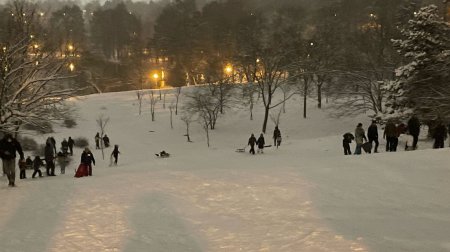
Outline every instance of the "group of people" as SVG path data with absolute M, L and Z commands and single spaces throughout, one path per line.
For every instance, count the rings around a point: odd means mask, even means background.
M 106 134 L 102 137 L 101 137 L 99 132 L 97 132 L 94 139 L 95 139 L 96 149 L 101 149 L 101 143 L 103 143 L 103 145 L 106 149 L 107 148 L 110 146 L 110 140 L 108 136 Z
M 33 169 L 32 178 L 39 177 L 44 177 L 40 168 L 45 166 L 47 176 L 55 176 L 55 161 L 58 163 L 61 169 L 61 174 L 65 174 L 65 167 L 70 163 L 69 155 L 73 157 L 73 149 L 75 142 L 70 136 L 66 141 L 65 137 L 61 143 L 60 151 L 57 151 L 56 145 L 56 141 L 54 137 L 47 137 L 44 149 L 44 155 L 43 159 L 38 155 L 36 155 L 33 160 L 30 155 L 25 159 L 21 144 L 10 134 L 5 134 L 3 138 L 0 141 L 0 157 L 2 160 L 3 174 L 7 176 L 10 188 L 15 186 L 16 158 L 18 153 L 19 157 L 19 161 L 17 162 L 20 172 L 19 179 L 27 179 L 26 172 L 27 169 Z M 85 148 L 81 156 L 81 163 L 86 169 L 82 176 L 92 176 L 92 165 L 95 165 L 95 158 L 89 148 Z M 114 149 L 111 154 L 111 163 L 117 165 L 118 157 L 120 153 L 118 145 L 115 145 Z M 106 135 L 103 139 L 105 146 L 109 146 L 109 139 Z
M 399 142 L 399 138 L 403 136 L 405 144 L 405 150 L 416 150 L 421 128 L 421 123 L 417 116 L 413 115 L 408 121 L 406 126 L 404 123 L 396 124 L 392 120 L 388 120 L 385 126 L 383 134 L 383 138 L 386 139 L 386 152 L 396 152 Z M 343 135 L 343 141 L 344 155 L 351 155 L 350 144 L 354 139 L 356 143 L 356 147 L 354 152 L 355 156 L 361 154 L 363 148 L 367 153 L 371 153 L 373 148 L 374 152 L 378 153 L 379 142 L 378 129 L 376 120 L 373 120 L 367 131 L 367 138 L 362 123 L 358 124 L 355 130 L 355 134 L 347 133 Z M 432 131 L 432 136 L 434 139 L 434 143 L 433 148 L 444 148 L 444 143 L 450 128 L 450 124 L 448 131 L 442 120 L 437 120 L 436 124 Z
M 250 150 L 249 153 L 254 155 L 255 153 L 255 144 L 258 148 L 257 153 L 261 153 L 262 155 L 265 146 L 265 142 L 264 135 L 263 136 L 262 132 L 257 140 L 256 138 L 253 133 L 252 133 L 248 141 L 248 144 L 246 145 L 250 146 Z M 281 143 L 282 138 L 281 137 L 281 133 L 278 127 L 279 126 L 276 126 L 273 133 L 274 146 L 279 147 Z

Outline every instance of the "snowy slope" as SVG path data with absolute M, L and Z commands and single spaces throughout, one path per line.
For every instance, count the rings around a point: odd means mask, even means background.
M 174 130 L 170 129 L 169 110 L 164 110 L 161 103 L 157 104 L 156 122 L 151 122 L 147 103 L 143 115 L 139 116 L 134 92 L 125 92 L 86 96 L 72 102 L 78 107 L 78 126 L 74 129 L 59 128 L 54 135 L 59 143 L 63 137 L 87 136 L 91 142 L 98 129 L 95 120 L 101 113 L 111 118 L 106 130 L 113 144 L 120 144 L 119 167 L 108 167 L 111 149 L 106 150 L 106 159 L 102 160 L 100 151 L 93 149 L 97 162 L 91 177 L 77 179 L 72 177 L 82 150 L 76 149 L 75 160 L 62 176 L 17 181 L 18 188 L 7 188 L 6 178 L 1 178 L 0 195 L 0 251 L 261 251 L 450 251 L 450 184 L 449 149 L 437 150 L 426 149 L 431 143 L 420 142 L 421 151 L 355 156 L 342 156 L 341 135 L 353 129 L 360 120 L 366 129 L 370 120 L 363 115 L 359 118 L 335 119 L 311 106 L 309 119 L 301 119 L 300 100 L 292 100 L 287 107 L 287 114 L 282 115 L 280 127 L 283 137 L 281 149 L 267 148 L 264 154 L 252 156 L 247 153 L 235 153 L 234 149 L 244 147 L 250 134 L 260 135 L 262 116 L 261 110 L 256 110 L 254 121 L 250 121 L 246 109 L 235 109 L 219 119 L 216 130 L 211 133 L 211 148 L 207 148 L 203 131 L 197 123 L 192 123 L 191 134 L 193 143 L 186 143 L 184 123 L 174 116 Z M 164 149 L 174 155 L 167 159 L 157 159 L 154 154 Z M 269 123 L 266 141 L 270 143 L 273 124 Z M 35 136 L 42 143 L 48 136 Z

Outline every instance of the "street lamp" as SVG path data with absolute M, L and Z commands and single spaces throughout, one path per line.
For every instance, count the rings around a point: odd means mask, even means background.
M 69 65 L 69 69 L 72 73 L 74 71 L 75 67 L 74 63 L 70 63 Z

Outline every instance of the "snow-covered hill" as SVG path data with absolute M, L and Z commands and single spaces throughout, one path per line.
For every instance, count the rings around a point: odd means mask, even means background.
M 310 107 L 308 119 L 301 119 L 301 102 L 295 99 L 289 102 L 286 114 L 282 115 L 280 127 L 284 141 L 279 149 L 267 148 L 264 154 L 252 156 L 247 153 L 236 153 L 235 148 L 244 148 L 251 133 L 260 134 L 263 113 L 257 109 L 254 120 L 250 121 L 246 109 L 234 109 L 219 119 L 216 130 L 211 133 L 211 148 L 207 148 L 203 131 L 197 123 L 192 124 L 191 133 L 192 143 L 186 143 L 185 127 L 179 116 L 174 117 L 174 129 L 170 129 L 169 110 L 164 110 L 161 103 L 157 103 L 156 122 L 151 121 L 147 102 L 142 116 L 138 115 L 136 96 L 134 92 L 89 95 L 73 101 L 78 109 L 78 126 L 73 129 L 56 128 L 57 133 L 53 134 L 59 143 L 64 137 L 86 136 L 92 142 L 98 128 L 95 121 L 101 113 L 111 118 L 106 131 L 112 143 L 120 145 L 119 167 L 109 167 L 109 155 L 113 149 L 106 149 L 106 157 L 104 161 L 100 152 L 91 146 L 97 161 L 92 177 L 73 178 L 74 170 L 78 164 L 81 149 L 75 149 L 75 160 L 64 175 L 34 179 L 18 180 L 16 189 L 7 187 L 6 178 L 1 178 L 0 195 L 0 251 L 171 251 L 366 251 L 425 251 L 429 252 L 450 251 L 450 184 L 449 149 L 431 150 L 428 143 L 421 139 L 419 151 L 343 157 L 342 134 L 352 130 L 361 121 L 366 129 L 370 120 L 363 115 L 358 118 L 337 119 L 328 117 L 329 113 Z M 154 154 L 162 150 L 172 153 L 172 157 L 165 159 L 156 158 Z M 270 122 L 266 142 L 270 143 L 273 126 Z M 34 137 L 41 142 L 45 141 L 47 135 Z

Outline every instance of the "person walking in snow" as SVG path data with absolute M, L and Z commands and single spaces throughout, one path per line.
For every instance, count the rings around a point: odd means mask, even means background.
M 369 142 L 372 146 L 375 142 L 374 153 L 378 153 L 378 148 L 379 144 L 378 137 L 378 130 L 376 120 L 372 120 L 372 124 L 369 126 L 368 131 L 368 136 Z
M 114 149 L 111 154 L 111 158 L 114 158 L 114 165 L 117 165 L 118 160 L 118 156 L 120 153 L 119 149 L 117 148 L 120 146 L 116 145 L 115 144 Z
M 273 135 L 274 145 L 278 148 L 280 146 L 282 138 L 281 137 L 281 133 L 277 125 L 274 130 Z
M 55 160 L 54 150 L 51 144 L 52 143 L 47 142 L 46 144 L 44 153 L 45 153 L 46 170 L 46 171 L 47 176 L 56 176 L 55 173 L 55 167 L 54 158 Z
M 6 134 L 0 142 L 0 158 L 1 156 L 4 171 L 7 176 L 9 183 L 10 188 L 15 186 L 15 172 L 16 156 L 16 152 L 20 154 L 20 159 L 24 159 L 24 154 L 21 146 L 19 142 L 10 134 Z
M 383 138 L 386 139 L 386 152 L 396 152 L 397 147 L 398 143 L 398 131 L 396 126 L 393 122 L 392 120 L 388 120 L 384 130 Z
M 96 149 L 100 149 L 100 136 L 98 132 L 97 132 L 95 136 L 95 139 Z
M 252 132 L 251 136 L 248 141 L 248 146 L 249 144 L 251 148 L 249 152 L 250 153 L 254 155 L 255 153 L 254 147 L 256 143 L 257 140 L 256 139 L 253 133 Z
M 258 151 L 257 152 L 262 154 L 263 152 L 263 151 L 265 144 L 265 140 L 263 134 L 261 133 L 259 138 L 258 139 L 256 143 L 258 147 Z
M 35 159 L 33 161 L 33 167 L 34 171 L 32 175 L 32 178 L 36 178 L 35 177 L 38 173 L 39 177 L 42 177 L 42 173 L 40 169 L 40 167 L 44 165 L 42 161 L 39 156 L 35 156 Z
M 355 131 L 355 138 L 356 146 L 354 154 L 356 155 L 360 155 L 361 153 L 362 146 L 364 142 L 367 142 L 367 138 L 366 138 L 364 129 L 361 127 L 363 127 L 362 123 L 359 123 L 356 128 Z
M 444 144 L 445 140 L 447 137 L 447 129 L 441 120 L 438 120 L 437 126 L 435 127 L 433 137 L 435 140 L 433 147 L 434 149 L 443 148 L 444 148 Z
M 91 151 L 86 147 L 81 156 L 81 163 L 87 166 L 88 170 L 88 176 L 92 176 L 92 165 L 95 165 L 95 159 Z
M 407 124 L 409 134 L 413 137 L 412 149 L 415 150 L 417 149 L 418 138 L 420 133 L 420 127 L 421 125 L 419 120 L 417 116 L 415 115 L 413 115 L 409 120 Z
M 73 139 L 70 137 L 68 139 L 68 145 L 69 151 L 71 156 L 73 156 L 73 151 L 74 143 L 75 143 Z

